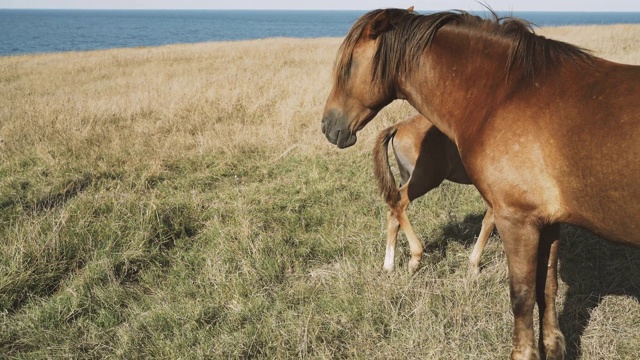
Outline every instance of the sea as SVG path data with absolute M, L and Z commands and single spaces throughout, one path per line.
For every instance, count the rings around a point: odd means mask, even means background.
M 314 38 L 323 37 L 343 37 L 355 20 L 366 11 L 314 11 L 292 10 L 24 10 L 0 9 L 0 56 L 35 53 L 81 51 L 113 48 L 142 47 L 181 43 L 192 43 L 216 41 L 234 41 L 275 37 Z M 640 12 L 519 12 L 505 13 L 497 12 L 501 16 L 509 15 L 523 18 L 538 26 L 633 23 L 640 23 Z M 486 17 L 488 13 L 477 13 Z M 430 11 L 420 11 L 426 15 Z

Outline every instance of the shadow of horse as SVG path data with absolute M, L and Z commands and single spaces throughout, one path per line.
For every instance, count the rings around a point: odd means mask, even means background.
M 436 261 L 441 261 L 446 258 L 448 245 L 452 242 L 460 244 L 469 249 L 469 255 L 475 243 L 482 227 L 482 223 L 485 214 L 467 214 L 464 219 L 460 221 L 458 217 L 453 214 L 449 214 L 447 223 L 435 234 L 420 236 L 425 241 L 424 248 L 424 254 L 429 258 L 431 262 Z M 482 270 L 482 259 L 480 267 Z
M 559 305 L 559 322 L 566 341 L 566 359 L 580 359 L 582 355 L 581 349 L 582 339 L 593 312 L 606 296 L 625 296 L 640 301 L 640 250 L 606 241 L 587 231 L 574 226 L 564 225 L 561 228 L 561 239 L 559 251 L 559 277 L 565 284 L 567 289 L 563 301 Z M 448 243 L 452 241 L 457 242 L 470 249 L 481 227 L 484 214 L 468 214 L 461 222 L 454 217 L 443 227 L 440 235 L 425 247 L 425 253 L 433 253 L 437 258 L 445 259 Z
M 591 233 L 576 227 L 564 225 L 561 231 L 561 240 L 559 254 L 559 276 L 568 287 L 559 316 L 559 322 L 567 343 L 567 359 L 581 359 L 581 340 L 586 328 L 589 324 L 591 313 L 602 301 L 605 296 L 628 296 L 640 301 L 640 250 L 633 248 L 615 244 L 605 241 Z

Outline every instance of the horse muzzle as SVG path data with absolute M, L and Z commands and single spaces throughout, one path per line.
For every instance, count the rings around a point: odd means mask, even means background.
M 322 133 L 326 136 L 327 140 L 341 149 L 346 148 L 355 144 L 357 140 L 356 134 L 349 129 L 348 126 L 344 126 L 344 122 L 335 112 L 331 111 L 322 118 Z

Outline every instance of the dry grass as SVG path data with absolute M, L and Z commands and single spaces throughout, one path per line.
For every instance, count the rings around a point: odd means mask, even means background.
M 466 261 L 483 214 L 482 201 L 473 188 L 446 184 L 417 202 L 411 209 L 414 226 L 428 250 L 422 269 L 414 276 L 406 275 L 407 253 L 399 253 L 398 271 L 392 275 L 382 274 L 385 208 L 372 183 L 370 151 L 376 131 L 413 113 L 411 107 L 399 101 L 386 109 L 361 134 L 358 146 L 340 152 L 327 143 L 320 131 L 320 116 L 330 84 L 331 67 L 340 39 L 271 39 L 267 40 L 8 57 L 0 60 L 0 357 L 31 358 L 137 358 L 226 357 L 306 358 L 505 358 L 510 350 L 511 317 L 505 260 L 499 241 L 492 239 L 482 260 L 483 268 L 478 279 L 467 274 Z M 567 226 L 561 252 L 561 317 L 571 356 L 581 353 L 583 359 L 634 359 L 640 346 L 640 252 L 605 243 L 587 233 Z M 542 34 L 589 48 L 607 59 L 640 65 L 640 25 L 544 28 Z
M 595 25 L 589 26 L 568 26 L 543 28 L 537 31 L 541 35 L 558 40 L 572 43 L 590 50 L 596 55 L 612 61 L 630 64 L 640 64 L 640 48 L 639 43 L 640 29 L 637 24 L 617 24 L 619 25 L 599 26 Z

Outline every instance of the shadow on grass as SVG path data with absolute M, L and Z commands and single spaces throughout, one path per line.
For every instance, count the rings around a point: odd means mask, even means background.
M 632 297 L 640 302 L 640 249 L 633 248 L 608 242 L 585 230 L 573 226 L 562 225 L 559 259 L 559 276 L 568 288 L 564 302 L 559 313 L 559 322 L 567 344 L 567 359 L 581 359 L 581 339 L 589 323 L 592 311 L 600 304 L 605 296 L 623 296 Z M 484 214 L 472 214 L 466 216 L 462 222 L 453 219 L 442 228 L 442 236 L 425 246 L 426 253 L 433 253 L 442 258 L 446 257 L 447 246 L 452 241 L 458 242 L 471 250 L 480 231 Z
M 424 250 L 426 254 L 439 260 L 446 258 L 448 245 L 452 242 L 456 242 L 471 250 L 475 243 L 480 232 L 485 214 L 482 213 L 478 214 L 470 214 L 465 216 L 464 220 L 460 221 L 452 217 L 442 229 L 440 234 L 425 242 Z
M 568 289 L 562 309 L 559 314 L 561 329 L 566 338 L 568 359 L 576 359 L 581 357 L 581 340 L 585 330 L 589 323 L 591 313 L 601 302 L 604 296 L 631 296 L 640 302 L 640 250 L 629 247 L 611 243 L 600 238 L 585 230 L 570 226 L 563 226 L 561 235 L 559 272 L 560 278 L 567 284 Z

